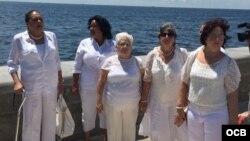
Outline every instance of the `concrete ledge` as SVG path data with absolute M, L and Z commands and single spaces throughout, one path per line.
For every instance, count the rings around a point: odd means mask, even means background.
M 21 102 L 21 96 L 16 96 L 14 107 L 13 104 L 13 92 L 12 79 L 7 70 L 7 66 L 1 66 L 0 69 L 0 139 L 4 141 L 9 141 L 15 139 L 17 112 L 19 106 Z M 80 96 L 71 96 L 72 69 L 73 65 L 73 61 L 66 61 L 62 62 L 62 66 L 63 76 L 65 80 L 65 88 L 66 92 L 64 96 L 65 100 L 67 103 L 70 110 L 75 121 L 76 128 L 74 134 L 70 137 L 63 139 L 64 141 L 68 141 L 81 138 L 83 133 L 81 119 L 81 105 Z M 242 47 L 238 48 L 232 48 L 226 49 L 228 55 L 232 57 L 236 60 L 239 67 L 242 75 L 242 79 L 240 85 L 239 90 L 240 112 L 247 110 L 248 93 L 250 92 L 250 55 L 249 51 L 247 47 Z M 100 131 L 96 128 L 93 133 L 96 134 L 100 134 Z M 139 56 L 144 60 L 145 60 L 145 56 Z M 19 137 L 21 134 L 21 126 L 20 128 Z

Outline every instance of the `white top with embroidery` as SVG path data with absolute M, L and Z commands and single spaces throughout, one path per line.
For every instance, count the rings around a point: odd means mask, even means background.
M 181 70 L 183 66 L 188 55 L 187 50 L 183 48 L 177 48 L 176 47 L 174 56 L 166 65 L 159 56 L 158 50 L 157 52 L 158 47 L 155 47 L 152 51 L 148 53 L 146 63 L 145 72 L 143 81 L 150 82 L 152 82 L 150 92 L 150 96 L 151 96 L 150 100 L 154 100 L 167 104 L 172 104 L 176 102 L 176 99 L 181 80 Z
M 215 110 L 225 108 L 227 105 L 226 95 L 232 93 L 238 88 L 240 80 L 241 75 L 238 67 L 236 61 L 231 58 L 225 54 L 223 58 L 216 62 L 212 64 L 202 64 L 195 58 L 194 62 L 191 65 L 191 69 L 189 74 L 187 68 L 189 63 L 186 63 L 183 69 L 182 79 L 185 83 L 190 84 L 189 91 L 188 99 L 190 103 L 202 109 L 200 110 Z M 190 57 L 195 54 L 198 50 L 203 48 L 200 48 L 195 51 L 191 53 Z M 189 76 L 190 73 L 190 78 Z

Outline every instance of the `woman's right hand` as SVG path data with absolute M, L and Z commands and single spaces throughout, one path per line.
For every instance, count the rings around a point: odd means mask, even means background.
M 16 82 L 18 83 L 14 83 L 14 93 L 17 94 L 22 94 L 22 93 L 24 89 L 24 88 L 21 82 Z

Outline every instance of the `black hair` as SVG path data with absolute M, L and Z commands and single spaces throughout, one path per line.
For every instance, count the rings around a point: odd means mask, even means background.
M 214 18 L 216 19 L 212 19 L 204 23 L 204 26 L 202 32 L 201 30 L 200 41 L 202 45 L 206 45 L 206 39 L 207 39 L 209 34 L 217 27 L 220 27 L 223 31 L 223 33 L 225 37 L 222 47 L 224 47 L 224 45 L 229 38 L 230 38 L 226 33 L 230 27 L 230 26 L 227 20 L 226 20 L 222 18 Z
M 160 33 L 158 35 L 159 40 L 160 38 L 161 33 L 163 33 L 167 28 L 168 32 L 171 32 L 173 35 L 175 39 L 174 43 L 173 44 L 174 48 L 176 44 L 176 41 L 177 35 L 175 26 L 170 22 L 168 22 L 164 23 L 164 24 L 160 26 Z
M 164 24 L 160 26 L 160 33 L 158 34 L 158 38 L 160 38 L 160 34 L 164 32 L 166 29 L 173 34 L 174 37 L 177 38 L 177 35 L 175 26 L 170 22 L 168 22 L 164 23 Z
M 105 39 L 112 39 L 113 37 L 111 31 L 111 26 L 108 20 L 105 18 L 99 15 L 96 15 L 92 17 L 88 20 L 88 29 L 90 29 L 91 22 L 94 20 L 97 22 L 100 27 L 100 29 L 102 32 Z
M 31 13 L 35 12 L 40 13 L 40 11 L 36 10 L 32 10 L 28 11 L 25 15 L 25 23 L 27 24 L 29 22 Z

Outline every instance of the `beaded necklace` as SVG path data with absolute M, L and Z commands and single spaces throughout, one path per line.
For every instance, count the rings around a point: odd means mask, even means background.
M 44 34 L 40 35 L 42 36 L 37 37 L 33 36 L 29 31 L 29 36 L 33 39 L 35 40 L 39 40 L 43 38 L 44 36 Z

